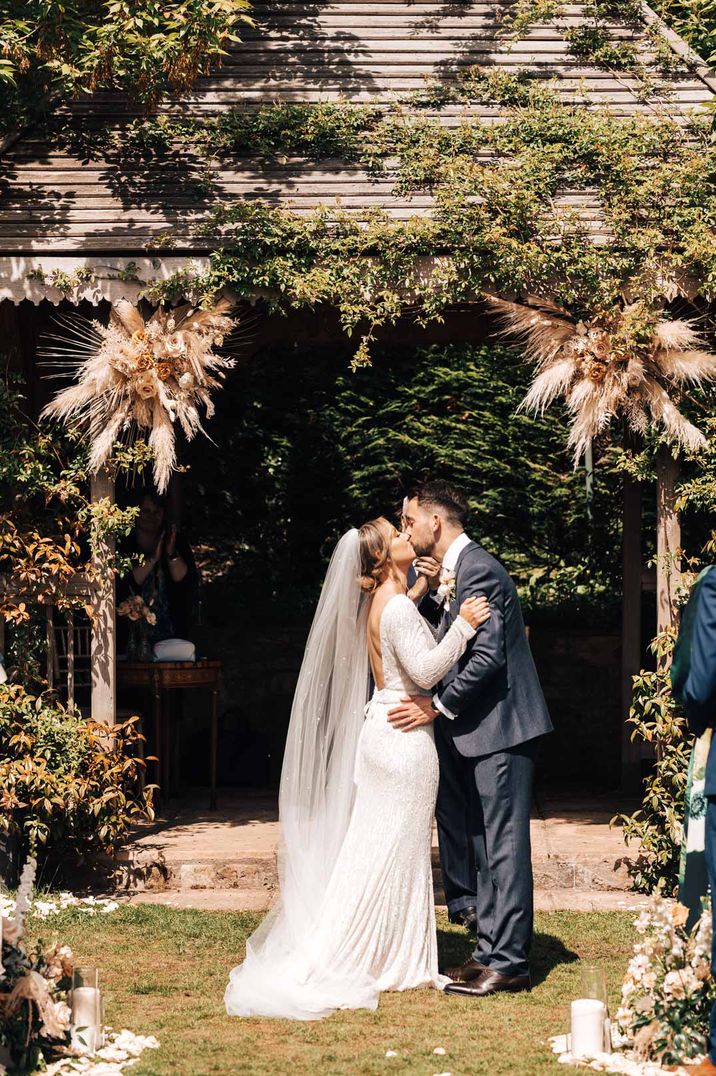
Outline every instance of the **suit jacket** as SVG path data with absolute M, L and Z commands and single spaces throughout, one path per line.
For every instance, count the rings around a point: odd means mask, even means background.
M 716 572 L 711 572 L 704 578 L 699 595 L 692 639 L 690 668 L 684 689 L 684 702 L 690 728 L 696 735 L 700 735 L 709 727 L 716 725 Z M 714 735 L 707 763 L 704 795 L 716 797 L 716 737 Z
M 440 717 L 460 754 L 466 757 L 480 757 L 513 747 L 550 732 L 553 728 L 528 643 L 519 600 L 513 581 L 499 561 L 473 541 L 461 553 L 456 566 L 456 595 L 450 604 L 449 613 L 442 618 L 439 633 L 443 635 L 458 613 L 462 601 L 471 596 L 484 595 L 490 603 L 491 619 L 480 628 L 461 659 L 444 679 L 438 694 L 442 705 L 457 716 L 454 721 Z

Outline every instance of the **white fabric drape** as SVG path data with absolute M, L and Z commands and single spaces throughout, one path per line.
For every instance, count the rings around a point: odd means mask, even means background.
M 271 1015 L 304 1019 L 318 1018 L 338 1007 L 376 1007 L 378 994 L 373 982 L 346 982 L 329 967 L 315 967 L 312 944 L 324 896 L 348 827 L 354 800 L 354 767 L 369 689 L 369 666 L 366 630 L 368 603 L 358 584 L 360 572 L 359 539 L 357 529 L 343 535 L 332 556 L 310 632 L 294 698 L 281 777 L 279 800 L 281 839 L 279 854 L 280 900 L 248 942 L 245 962 L 232 970 L 224 998 L 229 1015 Z

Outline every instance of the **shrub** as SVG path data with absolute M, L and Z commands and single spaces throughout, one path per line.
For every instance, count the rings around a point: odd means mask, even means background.
M 83 718 L 76 710 L 63 708 L 49 693 L 35 697 L 19 685 L 6 684 L 0 688 L 0 831 L 19 842 L 21 854 L 35 847 L 45 862 L 89 862 L 104 854 L 111 855 L 127 833 L 132 822 L 143 817 L 153 817 L 152 805 L 153 786 L 142 787 L 143 760 L 133 756 L 142 737 L 138 730 L 136 717 L 113 727 Z
M 672 696 L 667 661 L 673 648 L 675 637 L 673 630 L 656 637 L 651 647 L 658 660 L 657 671 L 642 671 L 634 679 L 634 695 L 629 720 L 634 727 L 632 738 L 655 744 L 657 748 L 657 763 L 645 783 L 642 807 L 631 816 L 619 815 L 614 821 L 623 823 L 625 841 L 638 844 L 640 851 L 636 859 L 625 858 L 634 889 L 644 893 L 651 893 L 658 888 L 668 897 L 677 894 L 685 794 L 687 782 L 689 759 L 693 741 L 685 720 Z

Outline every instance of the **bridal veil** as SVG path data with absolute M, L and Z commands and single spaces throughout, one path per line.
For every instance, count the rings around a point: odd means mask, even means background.
M 279 901 L 248 941 L 245 962 L 232 970 L 224 998 L 228 1015 L 259 1015 L 314 1020 L 339 1007 L 376 1007 L 379 993 L 372 981 L 348 981 L 326 958 L 317 961 L 317 945 L 323 899 L 348 827 L 355 794 L 354 769 L 369 687 L 369 666 L 366 631 L 368 603 L 359 586 L 360 560 L 358 530 L 351 530 L 340 539 L 332 556 L 306 646 L 292 707 L 280 785 Z

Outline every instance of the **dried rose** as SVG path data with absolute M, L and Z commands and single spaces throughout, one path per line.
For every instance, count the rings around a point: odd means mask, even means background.
M 136 345 L 142 344 L 147 341 L 147 333 L 144 329 L 142 330 L 138 330 L 133 333 L 131 339 L 132 343 Z
M 137 369 L 140 371 L 145 371 L 151 368 L 154 363 L 154 359 L 152 351 L 149 349 L 144 349 L 138 356 L 136 362 Z
M 168 380 L 173 374 L 173 365 L 169 362 L 160 362 L 157 367 L 157 374 L 162 381 Z
M 54 1009 L 54 1014 L 57 1022 L 62 1029 L 66 1031 L 69 1030 L 71 1023 L 71 1016 L 72 1016 L 70 1007 L 64 1001 L 57 1001 L 53 1003 Z
M 186 345 L 180 334 L 177 333 L 165 339 L 164 345 L 165 353 L 169 358 L 174 359 L 184 356 L 186 353 Z
M 111 360 L 112 367 L 119 373 L 126 377 L 131 376 L 135 369 L 135 365 L 128 358 L 119 357 Z
M 597 359 L 602 360 L 606 359 L 609 355 L 611 349 L 609 336 L 604 330 L 598 329 L 591 329 L 588 335 L 590 349 L 592 353 Z
M 157 395 L 157 387 L 155 379 L 152 373 L 148 371 L 139 376 L 136 380 L 135 387 L 138 395 L 143 399 L 147 400 Z
M 69 946 L 56 944 L 44 954 L 47 965 L 46 978 L 56 981 L 64 977 L 71 977 L 73 969 L 73 956 L 72 951 Z
M 594 383 L 599 383 L 603 381 L 606 375 L 607 369 L 606 363 L 598 362 L 591 362 L 587 368 L 587 377 Z
M 195 383 L 194 375 L 186 370 L 179 378 L 179 384 L 182 389 L 187 390 L 191 389 Z

